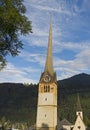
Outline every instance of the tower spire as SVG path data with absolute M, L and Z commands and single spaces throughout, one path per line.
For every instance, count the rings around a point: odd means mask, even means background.
M 80 102 L 79 94 L 77 94 L 77 111 L 82 111 L 81 105 Z
M 54 73 L 53 66 L 52 52 L 52 17 L 50 17 L 50 27 L 49 32 L 48 45 L 47 53 L 46 62 L 45 68 L 44 72 L 48 72 L 52 77 Z

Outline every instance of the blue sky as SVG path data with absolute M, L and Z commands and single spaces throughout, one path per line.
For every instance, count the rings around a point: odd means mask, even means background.
M 8 82 L 27 83 L 38 83 L 40 78 L 41 73 L 44 71 L 46 56 L 48 41 L 49 30 L 50 20 L 50 15 L 52 15 L 53 40 L 53 56 L 54 70 L 56 71 L 57 75 L 57 79 L 64 79 L 80 73 L 85 73 L 90 74 L 90 0 L 24 0 L 24 3 L 27 9 L 26 15 L 32 22 L 32 27 L 33 33 L 25 36 L 20 36 L 20 38 L 24 44 L 24 48 L 21 52 L 18 57 L 13 58 L 10 56 L 7 57 L 8 62 L 6 67 L 0 72 L 0 82 Z

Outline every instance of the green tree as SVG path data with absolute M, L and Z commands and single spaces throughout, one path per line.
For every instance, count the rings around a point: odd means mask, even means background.
M 4 117 L 3 116 L 0 122 L 0 123 L 2 126 L 2 130 L 6 130 L 6 125 L 7 127 L 6 123 L 7 125 L 6 120 L 6 118 Z
M 10 54 L 13 56 L 15 56 L 19 54 L 20 50 L 21 49 L 23 48 L 23 44 L 21 40 L 19 38 L 20 35 L 25 35 L 29 33 L 32 33 L 32 28 L 31 23 L 25 15 L 26 9 L 23 3 L 23 0 L 0 0 L 0 69 L 2 69 L 6 63 L 6 56 Z

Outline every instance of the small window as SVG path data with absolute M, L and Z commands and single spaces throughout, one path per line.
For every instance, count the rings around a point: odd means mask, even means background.
M 46 118 L 46 113 L 45 116 Z
M 80 111 L 78 114 L 80 115 Z
M 45 101 L 47 101 L 47 98 L 45 98 Z
M 78 125 L 78 129 L 81 129 L 80 125 L 79 127 Z

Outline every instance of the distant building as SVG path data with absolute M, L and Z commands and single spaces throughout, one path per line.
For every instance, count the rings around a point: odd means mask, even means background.
M 79 96 L 78 94 L 77 106 L 76 117 L 77 115 L 76 120 L 74 126 L 72 130 L 86 130 L 86 127 L 83 120 L 83 113 L 80 102 Z
M 83 113 L 80 102 L 79 96 L 78 94 L 77 101 L 77 107 L 76 116 L 76 120 L 73 126 L 69 121 L 68 121 L 65 119 L 64 119 L 61 121 L 58 120 L 58 123 L 57 130 L 86 130 L 86 127 L 83 120 Z
M 72 130 L 70 129 L 74 126 L 66 119 L 64 119 L 61 121 L 58 120 L 57 130 Z

